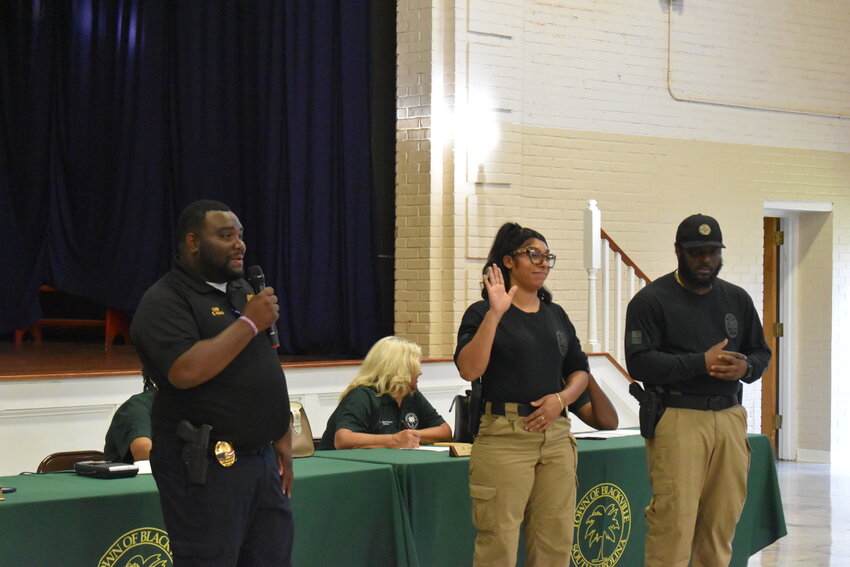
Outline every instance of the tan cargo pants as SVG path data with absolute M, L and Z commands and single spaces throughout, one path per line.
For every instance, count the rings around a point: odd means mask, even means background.
M 645 552 L 645 567 L 687 567 L 693 554 L 693 567 L 727 567 L 731 559 L 733 537 L 746 497 L 747 477 L 750 459 L 750 447 L 746 437 L 747 418 L 746 409 L 739 405 L 720 411 L 709 411 L 674 408 L 667 408 L 655 430 L 655 438 L 646 442 L 653 496 L 645 512 L 648 529 Z
M 563 417 L 558 418 L 543 432 L 528 432 L 523 429 L 524 419 L 516 414 L 516 404 L 506 404 L 506 416 L 486 414 L 482 417 L 479 433 L 473 446 L 470 463 L 470 491 L 472 499 L 473 521 L 477 529 L 473 565 L 479 567 L 512 567 L 516 564 L 520 525 L 524 521 L 528 567 L 568 567 L 573 537 L 573 524 L 575 509 L 577 451 L 569 420 Z

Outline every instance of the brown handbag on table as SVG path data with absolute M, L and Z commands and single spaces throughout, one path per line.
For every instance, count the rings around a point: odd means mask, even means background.
M 303 406 L 300 402 L 290 402 L 290 427 L 292 431 L 292 439 L 293 457 L 308 457 L 314 454 L 315 449 L 310 424 Z

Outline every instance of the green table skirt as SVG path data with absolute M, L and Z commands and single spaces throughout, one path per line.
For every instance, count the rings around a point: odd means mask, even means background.
M 602 440 L 579 440 L 577 508 L 573 553 L 573 565 L 587 566 L 609 564 L 621 567 L 642 565 L 646 530 L 643 512 L 650 500 L 651 493 L 643 438 L 638 435 Z M 475 531 L 472 521 L 468 485 L 468 458 L 453 458 L 443 452 L 379 449 L 317 451 L 318 458 L 390 465 L 394 470 L 408 511 L 416 555 L 422 567 L 448 565 L 460 567 L 471 565 Z M 786 534 L 784 518 L 773 456 L 767 437 L 763 435 L 750 435 L 749 440 L 753 450 L 748 483 L 748 497 L 734 540 L 733 566 L 746 566 L 749 556 Z M 601 505 L 606 514 L 601 527 L 609 537 L 604 539 L 594 538 L 587 530 L 590 514 Z M 521 544 L 518 557 L 518 566 L 525 563 Z
M 315 457 L 294 460 L 295 485 L 292 503 L 295 520 L 294 560 L 296 567 L 434 567 L 471 565 L 474 536 L 468 487 L 468 459 L 437 452 L 375 449 L 317 452 Z M 168 539 L 164 530 L 155 483 L 150 476 L 110 480 L 91 479 L 67 473 L 0 477 L 0 485 L 18 488 L 0 504 L 0 566 L 72 566 L 123 567 L 132 555 L 150 557 L 158 552 L 167 559 Z M 604 440 L 580 440 L 574 565 L 601 565 L 600 557 L 619 567 L 641 565 L 646 527 L 642 513 L 651 496 L 642 437 L 636 436 Z M 752 452 L 747 501 L 736 533 L 732 566 L 745 566 L 749 556 L 786 534 L 774 462 L 766 436 L 750 436 Z M 587 512 L 602 504 L 609 512 L 602 527 L 610 534 L 605 548 L 582 532 Z
M 148 559 L 157 552 L 168 560 L 164 567 L 171 566 L 168 545 L 154 479 L 147 474 L 128 479 L 101 480 L 83 477 L 70 473 L 0 477 L 0 485 L 17 488 L 0 505 L 0 535 L 4 539 L 0 551 L 0 567 L 41 566 L 122 567 L 136 554 Z M 392 468 L 387 465 L 308 458 L 294 460 L 295 484 L 292 501 L 295 524 L 294 563 L 299 567 L 345 565 L 369 565 L 395 567 L 415 564 L 409 524 Z

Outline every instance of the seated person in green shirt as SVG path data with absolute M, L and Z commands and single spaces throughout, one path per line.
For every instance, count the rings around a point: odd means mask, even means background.
M 422 444 L 430 444 L 440 441 L 452 441 L 451 428 L 417 389 L 417 382 L 420 375 L 421 349 L 417 344 L 400 337 L 390 336 L 381 339 L 370 349 L 356 377 L 341 395 L 339 404 L 329 419 L 318 449 L 387 448 L 415 448 Z
M 106 435 L 104 450 L 104 460 L 116 462 L 132 463 L 136 461 L 149 460 L 152 445 L 151 422 L 151 409 L 156 389 L 155 385 L 148 377 L 144 376 L 144 389 L 142 393 L 132 396 L 120 406 L 114 415 Z

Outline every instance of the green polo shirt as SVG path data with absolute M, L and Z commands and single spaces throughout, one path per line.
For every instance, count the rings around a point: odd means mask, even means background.
M 121 405 L 114 415 L 105 438 L 104 455 L 104 460 L 128 463 L 133 463 L 134 459 L 130 450 L 130 445 L 133 440 L 140 437 L 152 438 L 151 427 L 151 410 L 156 390 L 147 390 L 131 397 Z
M 380 434 L 394 434 L 403 429 L 425 429 L 439 426 L 446 422 L 441 416 L 418 390 L 403 399 L 401 406 L 388 394 L 379 396 L 374 388 L 366 386 L 360 386 L 348 393 L 339 404 L 329 419 L 319 447 L 320 450 L 333 449 L 335 433 L 340 429 L 348 429 L 357 433 Z

